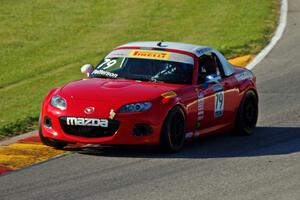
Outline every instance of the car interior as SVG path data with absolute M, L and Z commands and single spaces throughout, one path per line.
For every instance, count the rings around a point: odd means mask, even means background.
M 205 54 L 199 57 L 198 59 L 199 63 L 198 76 L 198 84 L 201 84 L 205 82 L 206 75 L 207 76 L 213 74 L 220 75 L 218 76 L 224 77 L 224 75 L 222 67 L 220 62 L 216 55 L 212 53 L 208 54 Z

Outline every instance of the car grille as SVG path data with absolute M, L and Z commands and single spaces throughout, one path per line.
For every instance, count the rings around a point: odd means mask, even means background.
M 114 133 L 118 130 L 120 123 L 119 121 L 115 120 L 110 120 L 109 118 L 108 128 L 100 127 L 87 126 L 69 125 L 67 124 L 66 117 L 60 117 L 59 119 L 61 127 L 66 134 L 68 134 L 81 137 L 92 138 L 98 138 L 110 136 L 114 135 Z

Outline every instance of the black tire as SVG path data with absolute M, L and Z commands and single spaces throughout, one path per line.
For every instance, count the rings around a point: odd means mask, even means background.
M 39 118 L 39 135 L 41 142 L 45 145 L 52 147 L 56 149 L 62 149 L 68 144 L 65 142 L 59 141 L 54 139 L 48 138 L 43 136 L 42 129 L 41 115 Z
M 255 129 L 258 117 L 258 100 L 257 96 L 255 92 L 251 90 L 250 90 L 245 93 L 245 94 L 240 104 L 237 115 L 235 126 L 235 131 L 234 129 L 235 134 L 240 135 L 250 135 L 254 133 L 254 129 Z
M 162 128 L 161 137 L 161 147 L 162 147 L 164 151 L 166 151 L 170 153 L 174 153 L 179 151 L 183 148 L 185 141 L 185 135 L 184 131 L 185 127 L 185 119 L 183 111 L 178 107 L 174 107 L 168 114 L 165 120 Z

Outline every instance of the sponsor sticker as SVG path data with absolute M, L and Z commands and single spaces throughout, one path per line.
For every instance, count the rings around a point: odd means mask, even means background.
M 235 78 L 238 80 L 236 81 L 242 81 L 248 79 L 252 79 L 253 77 L 252 73 L 250 71 L 246 71 L 241 73 L 240 73 L 236 75 L 235 74 Z
M 111 109 L 109 114 L 109 118 L 112 119 L 115 117 L 116 113 L 113 109 Z
M 177 95 L 174 91 L 171 91 L 167 92 L 160 95 L 164 98 L 170 98 L 178 96 Z
M 157 51 L 145 50 L 132 50 L 129 55 L 129 57 L 147 58 L 154 59 L 158 59 L 167 60 L 169 59 L 171 54 L 168 52 Z
M 188 139 L 193 137 L 193 132 L 187 132 L 189 133 L 185 133 L 185 138 Z
M 224 90 L 222 85 L 218 84 L 216 85 L 214 85 L 213 88 L 214 92 L 224 91 L 222 90 Z
M 102 127 L 107 128 L 108 126 L 108 120 L 106 119 L 89 118 L 81 118 L 71 117 L 67 117 L 66 120 L 67 125 L 80 126 L 85 126 Z
M 198 117 L 197 119 L 198 121 L 203 120 L 204 116 L 204 98 L 203 100 L 204 95 L 201 93 L 199 93 L 198 96 Z
M 194 136 L 195 137 L 199 137 L 200 135 L 200 131 L 196 130 L 198 131 L 195 131 Z
M 202 54 L 212 50 L 211 48 L 200 48 L 196 50 L 197 57 L 198 56 Z

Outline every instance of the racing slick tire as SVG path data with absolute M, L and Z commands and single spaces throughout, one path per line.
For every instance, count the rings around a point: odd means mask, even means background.
M 258 100 L 257 96 L 255 92 L 251 90 L 250 90 L 245 93 L 245 94 L 241 102 L 239 107 L 235 124 L 235 131 L 234 129 L 235 134 L 240 135 L 250 135 L 254 133 L 254 129 L 255 129 L 258 117 Z
M 62 149 L 68 144 L 65 142 L 59 141 L 54 139 L 48 138 L 43 136 L 42 132 L 41 121 L 41 115 L 39 118 L 39 137 L 41 141 L 44 145 L 52 147 L 56 149 Z
M 185 141 L 185 135 L 184 131 L 185 127 L 185 117 L 183 111 L 178 107 L 174 107 L 168 114 L 165 120 L 162 128 L 161 137 L 161 146 L 164 151 L 171 153 L 175 153 L 179 151 L 183 148 Z

